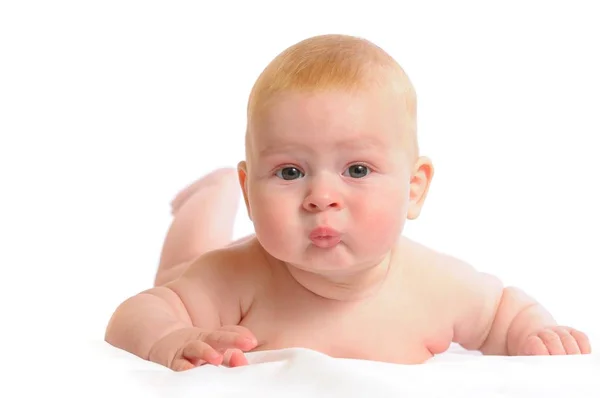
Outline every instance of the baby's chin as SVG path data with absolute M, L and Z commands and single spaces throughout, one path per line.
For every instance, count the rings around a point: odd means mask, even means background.
M 372 250 L 358 250 L 342 241 L 333 247 L 324 248 L 310 244 L 302 245 L 268 244 L 276 242 L 263 242 L 262 249 L 271 257 L 277 261 L 304 272 L 325 275 L 345 275 L 358 273 L 366 271 L 376 267 L 382 263 L 389 256 L 389 251 L 382 252 L 383 248 L 376 252 Z
M 366 270 L 366 267 L 359 267 L 354 264 L 321 264 L 289 262 L 284 262 L 287 266 L 305 273 L 309 273 L 322 276 L 327 276 L 331 277 L 336 276 L 340 276 L 354 274 Z
M 336 256 L 312 256 L 293 259 L 295 258 L 288 258 L 280 260 L 288 266 L 303 272 L 333 277 L 363 273 L 372 270 L 380 265 L 385 258 L 385 255 L 379 256 L 375 256 L 368 258 L 358 258 L 346 255 Z

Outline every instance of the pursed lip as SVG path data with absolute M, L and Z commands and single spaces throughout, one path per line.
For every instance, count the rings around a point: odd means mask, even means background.
M 341 240 L 341 234 L 336 230 L 330 227 L 323 226 L 319 226 L 309 233 L 309 238 L 314 245 L 321 248 L 330 248 L 338 244 Z

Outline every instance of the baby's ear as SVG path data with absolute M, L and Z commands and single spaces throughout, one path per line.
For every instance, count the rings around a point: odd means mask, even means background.
M 238 177 L 240 185 L 242 191 L 248 215 L 251 221 L 252 219 L 251 212 L 249 204 L 248 196 L 247 181 L 247 163 L 244 161 L 240 161 L 238 164 Z
M 433 165 L 430 159 L 426 157 L 419 157 L 414 167 L 410 182 L 410 192 L 409 205 L 407 217 L 408 219 L 413 220 L 419 216 L 428 192 L 434 173 Z

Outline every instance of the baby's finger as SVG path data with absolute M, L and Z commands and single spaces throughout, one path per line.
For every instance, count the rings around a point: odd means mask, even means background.
M 537 334 L 542 340 L 547 348 L 550 355 L 566 355 L 565 348 L 564 348 L 560 337 L 557 333 L 552 330 L 543 330 Z
M 179 372 L 188 370 L 193 368 L 196 366 L 184 358 L 176 358 L 172 363 L 170 367 L 173 370 Z
M 256 346 L 256 341 L 251 338 L 243 336 L 236 332 L 216 331 L 207 334 L 201 337 L 201 340 L 205 342 L 219 352 L 223 352 L 229 348 L 237 348 L 243 351 L 250 350 Z
M 589 339 L 586 334 L 577 330 L 571 328 L 569 331 L 576 341 L 580 350 L 581 354 L 590 354 L 591 352 L 591 346 L 589 340 Z
M 549 355 L 548 350 L 541 338 L 535 335 L 529 337 L 526 342 L 524 346 L 522 354 L 527 355 L 535 356 L 540 355 Z
M 238 349 L 230 349 L 225 352 L 224 357 L 223 363 L 227 366 L 232 367 L 244 366 L 248 365 L 248 361 L 246 357 L 242 351 Z
M 580 349 L 575 338 L 571 335 L 567 329 L 563 328 L 555 328 L 554 330 L 556 334 L 560 337 L 562 345 L 566 354 L 568 355 L 572 355 L 581 354 Z
M 226 325 L 220 328 L 219 327 L 219 331 L 225 331 L 234 332 L 239 334 L 244 337 L 249 338 L 255 341 L 257 340 L 254 334 L 247 328 L 243 326 L 239 325 Z
M 182 358 L 189 361 L 192 365 L 197 366 L 207 363 L 215 365 L 220 365 L 223 359 L 222 355 L 215 350 L 215 349 L 205 342 L 196 340 L 187 343 L 184 347 L 181 354 Z

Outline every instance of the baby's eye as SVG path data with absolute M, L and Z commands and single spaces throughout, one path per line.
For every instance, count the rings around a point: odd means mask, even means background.
M 353 178 L 362 178 L 369 174 L 370 172 L 369 168 L 367 166 L 360 164 L 354 164 L 356 165 L 351 165 L 347 170 L 349 176 Z M 344 175 L 347 175 L 345 171 Z
M 298 169 L 294 167 L 285 167 L 283 168 L 278 170 L 276 173 L 277 176 L 285 180 L 291 180 L 302 177 L 303 173 Z

